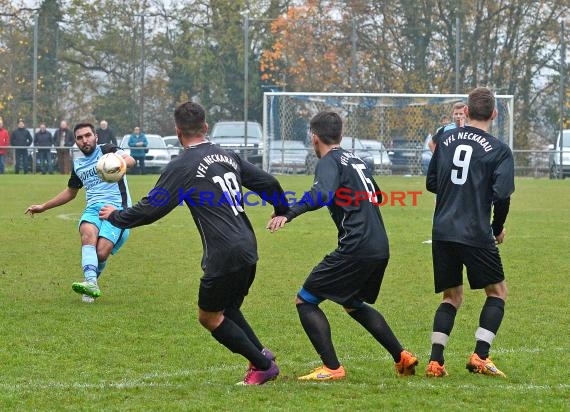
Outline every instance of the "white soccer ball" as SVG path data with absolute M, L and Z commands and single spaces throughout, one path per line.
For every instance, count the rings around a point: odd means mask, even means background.
M 96 165 L 96 171 L 99 177 L 104 181 L 110 183 L 118 182 L 124 175 L 126 171 L 127 167 L 125 160 L 120 156 L 115 153 L 107 153 L 100 157 Z

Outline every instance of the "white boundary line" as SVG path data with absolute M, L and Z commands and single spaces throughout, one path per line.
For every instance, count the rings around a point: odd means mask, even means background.
M 200 374 L 232 371 L 236 371 L 236 383 L 240 376 L 240 372 L 245 371 L 245 367 L 241 365 L 233 365 L 223 364 L 199 369 L 184 369 L 168 372 L 151 372 L 144 374 L 139 378 L 125 379 L 117 381 L 102 381 L 97 383 L 81 382 L 73 382 L 69 383 L 53 381 L 32 381 L 25 383 L 0 383 L 0 390 L 7 392 L 15 392 L 57 389 L 110 389 L 121 390 L 137 388 L 185 388 L 188 384 L 168 382 L 168 379 L 186 377 L 195 377 Z M 484 378 L 488 379 L 496 379 L 493 387 L 502 390 L 514 392 L 534 392 L 565 391 L 570 390 L 570 383 L 535 384 L 531 383 L 509 383 L 508 379 Z M 481 385 L 449 383 L 442 379 L 431 379 L 420 377 L 420 379 L 412 378 L 405 383 L 408 387 L 421 390 L 439 388 L 479 390 Z M 496 353 L 539 353 L 547 350 L 539 348 L 523 348 L 518 349 L 508 348 L 492 350 Z M 394 377 L 393 381 L 388 379 L 379 382 L 378 387 L 383 388 L 400 387 L 402 380 Z M 371 388 L 377 386 L 375 382 L 370 383 L 360 382 L 354 383 L 347 380 L 347 384 L 353 387 Z M 374 360 L 392 360 L 389 355 L 375 356 Z M 566 348 L 549 348 L 548 352 L 567 352 Z M 360 356 L 356 357 L 347 357 L 347 359 L 354 359 L 367 360 L 368 356 Z M 305 385 L 309 384 L 326 385 L 326 381 L 319 383 L 299 383 Z M 464 356 L 456 352 L 449 351 L 448 354 L 455 356 Z M 289 362 L 280 362 L 280 365 L 294 366 Z M 207 385 L 211 384 L 205 380 L 202 384 Z M 229 386 L 235 382 L 228 382 Z M 278 379 L 275 384 L 280 384 Z M 285 386 L 290 390 L 290 385 Z M 287 383 L 292 381 L 288 378 Z M 166 382 L 159 382 L 166 379 Z

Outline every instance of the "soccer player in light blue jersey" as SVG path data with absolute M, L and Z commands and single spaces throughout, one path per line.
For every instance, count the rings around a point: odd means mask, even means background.
M 73 290 L 82 295 L 83 302 L 92 303 L 101 293 L 97 280 L 105 267 L 109 255 L 117 252 L 128 238 L 129 230 L 119 229 L 108 222 L 99 219 L 99 210 L 105 205 L 112 205 L 119 209 L 131 206 L 131 200 L 125 175 L 118 183 L 109 183 L 102 181 L 96 172 L 96 165 L 99 158 L 106 153 L 114 152 L 121 156 L 125 159 L 128 168 L 132 168 L 136 161 L 114 144 L 97 145 L 97 136 L 93 125 L 89 123 L 79 123 L 74 128 L 75 143 L 84 156 L 74 159 L 73 166 L 67 187 L 53 198 L 42 204 L 32 205 L 27 208 L 26 214 L 33 215 L 65 204 L 74 199 L 83 186 L 86 190 L 86 207 L 79 222 L 79 229 L 82 245 L 82 265 L 85 281 L 72 284 Z

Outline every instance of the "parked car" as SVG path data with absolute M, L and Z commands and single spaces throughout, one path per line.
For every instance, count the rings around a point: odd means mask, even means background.
M 432 153 L 429 146 L 429 142 L 431 141 L 432 137 L 429 133 L 424 142 L 421 155 L 421 165 L 422 173 L 423 175 L 427 175 L 427 171 L 432 157 Z
M 269 154 L 269 159 L 268 161 L 270 173 L 305 173 L 305 162 L 309 148 L 302 141 L 288 140 L 274 140 L 269 142 L 270 146 L 268 154 Z
M 421 173 L 421 159 L 422 143 L 416 141 L 403 138 L 394 138 L 391 143 L 388 152 L 392 165 L 392 169 L 393 173 L 417 175 Z
M 373 154 L 369 150 L 365 148 L 360 139 L 347 136 L 343 136 L 341 143 L 341 147 L 346 150 L 351 152 L 358 156 L 367 166 L 371 171 L 375 171 L 375 163 Z M 308 151 L 305 163 L 306 167 L 306 172 L 309 174 L 314 174 L 317 161 L 317 157 L 312 148 Z
M 183 150 L 183 149 L 178 138 L 179 137 L 175 135 L 173 136 L 163 136 L 163 139 L 166 145 L 169 150 L 169 152 L 171 159 L 173 159 L 177 157 Z
M 261 124 L 251 121 L 247 121 L 247 145 L 245 140 L 244 127 L 245 125 L 243 121 L 221 121 L 215 123 L 209 135 L 210 140 L 221 147 L 238 153 L 241 157 L 246 158 L 248 161 L 261 167 L 263 155 L 263 145 L 262 138 L 263 134 Z
M 550 178 L 564 178 L 570 175 L 570 129 L 564 129 L 558 136 L 556 145 L 549 145 L 549 149 L 551 152 L 549 158 L 549 174 Z M 562 154 L 562 160 L 561 157 L 561 152 Z
M 367 150 L 372 154 L 374 161 L 374 172 L 380 174 L 387 174 L 391 173 L 391 161 L 387 150 L 382 142 L 376 140 L 360 139 L 360 141 Z
M 171 156 L 165 142 L 160 135 L 154 134 L 145 134 L 148 141 L 148 145 L 147 147 L 148 151 L 145 155 L 145 167 L 148 171 L 155 172 L 161 172 L 171 160 Z M 130 134 L 126 134 L 122 139 L 119 145 L 126 153 L 130 154 L 130 149 L 128 145 Z

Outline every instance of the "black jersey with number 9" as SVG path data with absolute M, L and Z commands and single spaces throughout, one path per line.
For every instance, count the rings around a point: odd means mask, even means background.
M 490 248 L 496 246 L 491 227 L 491 211 L 493 202 L 507 199 L 514 191 L 514 164 L 512 152 L 508 146 L 493 136 L 478 128 L 466 126 L 444 133 L 436 148 L 428 169 L 426 184 L 428 190 L 437 194 L 436 206 L 434 214 L 432 240 L 450 241 L 478 247 Z

